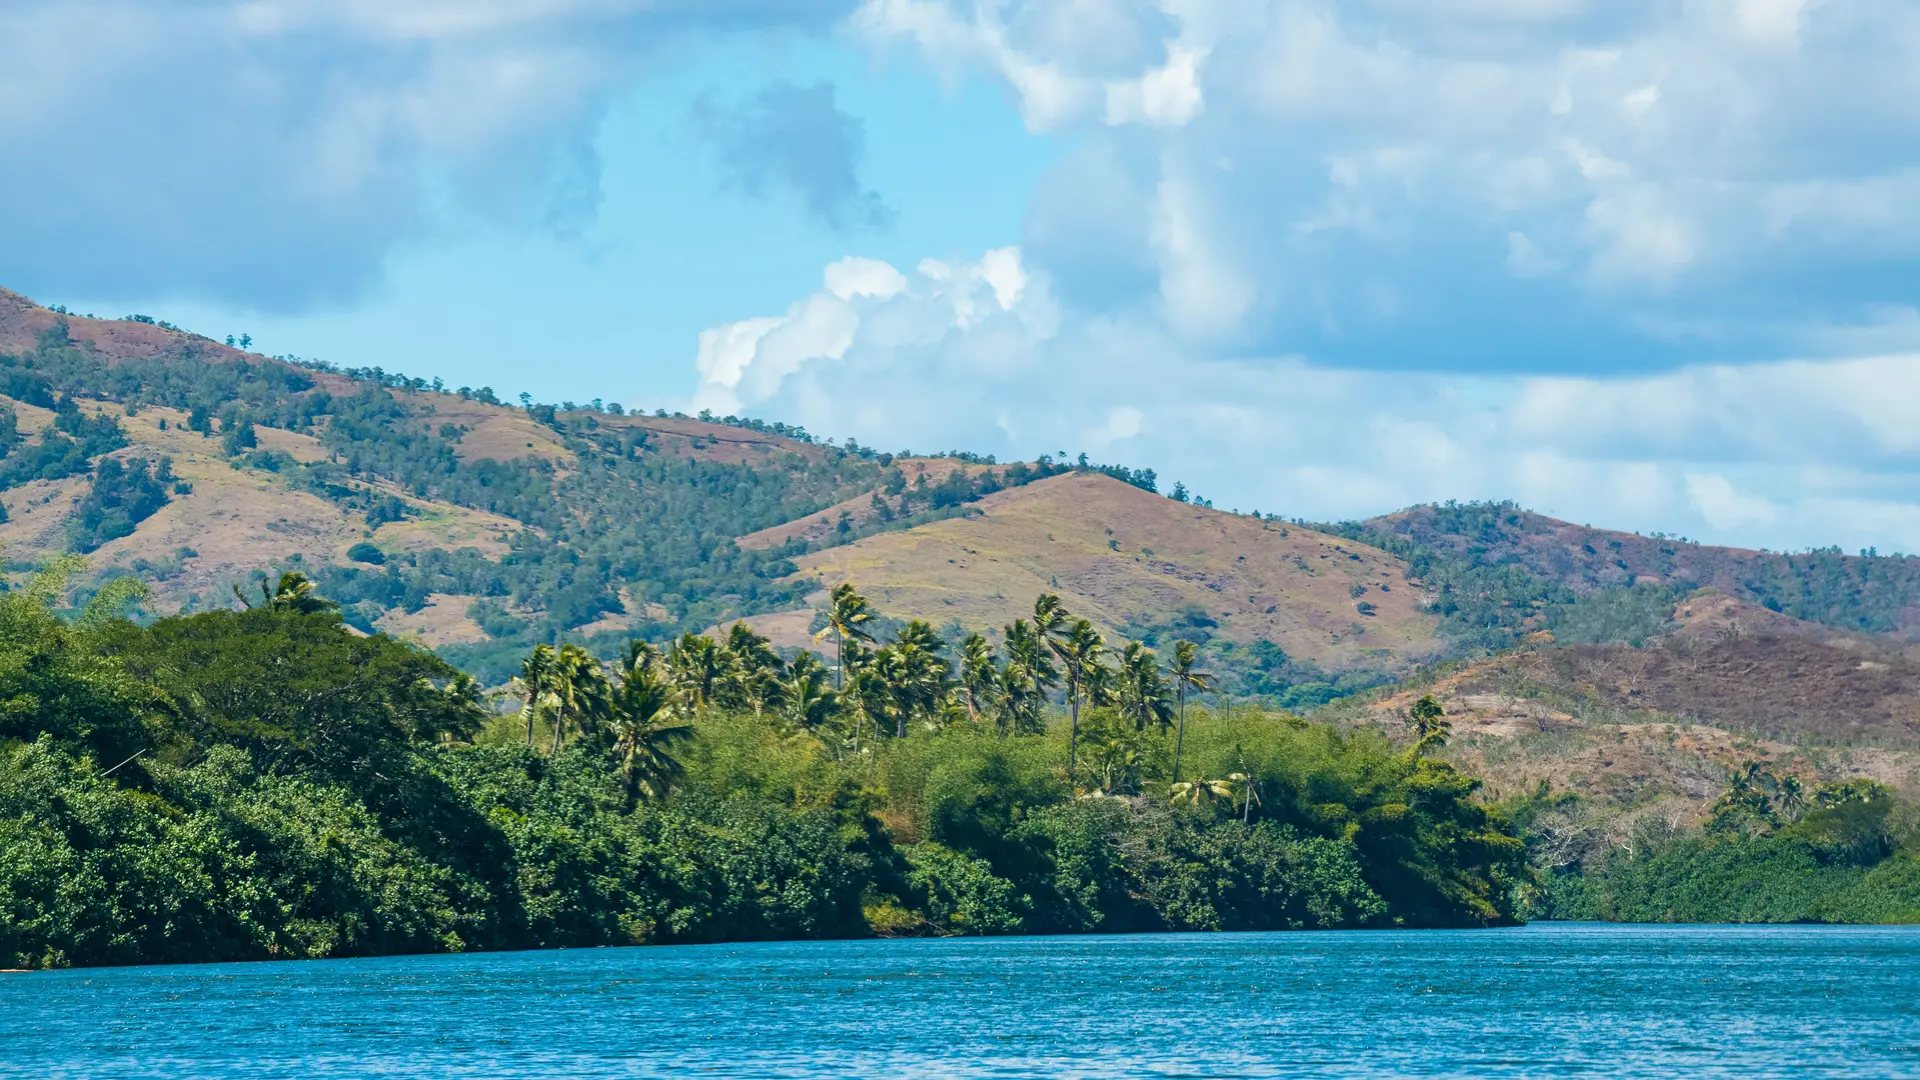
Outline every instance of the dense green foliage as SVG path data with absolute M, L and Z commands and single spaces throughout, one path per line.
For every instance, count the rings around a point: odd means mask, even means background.
M 516 713 L 499 714 L 444 660 L 382 636 L 354 636 L 308 582 L 289 574 L 246 609 L 167 617 L 142 628 L 117 614 L 137 590 L 126 583 L 100 593 L 71 621 L 54 615 L 70 564 L 0 599 L 0 966 L 357 955 L 415 951 L 932 932 L 944 933 L 1487 924 L 1509 920 L 1524 872 L 1520 842 L 1471 798 L 1476 783 L 1421 753 L 1272 713 L 1194 711 L 1184 729 L 1185 764 L 1204 790 L 1166 799 L 1171 736 L 1104 705 L 1080 717 L 1081 785 L 1066 782 L 1072 729 L 1054 713 L 1027 734 L 944 708 L 891 728 L 811 728 L 752 692 L 752 673 L 767 657 L 748 637 L 705 649 L 683 641 L 666 658 L 637 643 L 611 672 L 571 645 L 527 658 Z
M 1863 779 L 1824 785 L 1809 792 L 1793 777 L 1775 775 L 1754 764 L 1736 773 L 1704 827 L 1682 828 L 1657 818 L 1641 819 L 1626 836 L 1558 866 L 1544 865 L 1528 907 L 1536 917 L 1634 922 L 1825 923 L 1920 923 L 1920 808 L 1901 802 L 1889 788 Z M 1552 829 L 1533 830 L 1543 818 L 1580 801 L 1576 796 L 1543 791 L 1510 807 L 1516 819 L 1534 833 L 1536 857 Z

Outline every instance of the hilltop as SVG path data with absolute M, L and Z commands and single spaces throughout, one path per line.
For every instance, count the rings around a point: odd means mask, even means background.
M 969 515 L 872 536 L 794 559 L 798 576 L 829 586 L 851 580 L 888 615 L 983 629 L 999 627 L 1030 610 L 1034 596 L 1051 590 L 1110 636 L 1154 642 L 1174 637 L 1243 645 L 1269 641 L 1291 658 L 1330 671 L 1363 669 L 1403 671 L 1440 650 L 1434 617 L 1424 612 L 1421 590 L 1408 580 L 1404 563 L 1386 553 L 1301 528 L 1173 501 L 1096 472 L 1075 472 L 1000 491 L 973 503 Z M 767 620 L 770 628 L 790 634 L 797 620 Z
M 344 606 L 353 626 L 414 638 L 497 683 L 533 643 L 569 638 L 607 652 L 631 636 L 658 641 L 746 618 L 785 647 L 808 647 L 826 588 L 851 580 L 890 618 L 991 634 L 1051 590 L 1115 639 L 1200 642 L 1227 692 L 1300 708 L 1403 676 L 1436 659 L 1481 655 L 1547 636 L 1570 658 L 1687 637 L 1675 606 L 1702 587 L 1715 588 L 1756 627 L 1769 618 L 1855 635 L 1846 647 L 1897 674 L 1920 607 L 1920 560 L 1827 551 L 1785 556 L 1577 526 L 1497 503 L 1418 507 L 1362 522 L 1320 526 L 1228 514 L 1158 495 L 1152 473 L 1112 466 L 886 454 L 761 421 L 500 402 L 490 389 L 268 358 L 148 319 L 101 320 L 52 311 L 0 291 L 0 537 L 15 575 L 68 550 L 90 554 L 95 582 L 130 572 L 150 582 L 159 613 L 231 606 L 233 587 L 286 568 L 303 569 Z M 1770 698 L 1782 709 L 1867 740 L 1897 735 L 1895 697 L 1872 698 L 1859 677 L 1811 696 L 1786 685 Z M 1728 658 L 1725 666 L 1822 670 L 1832 642 L 1782 631 L 1757 656 Z M 1656 707 L 1684 715 L 1690 706 L 1659 699 Z M 1724 699 L 1746 692 L 1729 674 Z
M 1802 619 L 1851 630 L 1920 640 L 1920 559 L 1871 553 L 1844 554 L 1836 548 L 1789 554 L 1707 545 L 1664 535 L 1648 536 L 1569 523 L 1524 510 L 1507 502 L 1419 506 L 1354 524 L 1340 531 L 1401 552 L 1455 560 L 1477 567 L 1513 567 L 1537 580 L 1579 594 L 1639 586 L 1689 591 L 1708 586 L 1739 599 Z

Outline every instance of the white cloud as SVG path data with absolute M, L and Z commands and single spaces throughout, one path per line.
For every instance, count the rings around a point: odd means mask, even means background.
M 794 419 L 815 430 L 894 449 L 958 446 L 1024 458 L 1061 449 L 1158 470 L 1167 483 L 1179 478 L 1220 505 L 1325 519 L 1369 515 L 1424 500 L 1507 497 L 1575 521 L 1781 549 L 1828 544 L 1920 551 L 1920 355 L 1733 366 L 1705 365 L 1649 376 L 1463 376 L 1343 370 L 1292 358 L 1220 360 L 1197 354 L 1150 317 L 1061 318 L 1047 277 L 1004 249 L 977 263 L 927 263 L 900 287 L 844 296 L 824 288 L 779 317 L 720 328 L 703 341 L 699 405 Z M 998 290 L 989 263 L 1019 267 L 1019 291 Z
M 1133 176 L 1088 176 L 1089 151 L 1064 160 L 1027 222 L 1034 259 L 1060 274 L 1063 295 L 1100 296 L 1116 310 L 1140 303 L 1138 262 L 1149 262 L 1172 327 L 1193 342 L 1362 357 L 1369 363 L 1426 366 L 1417 349 L 1439 338 L 1458 355 L 1522 357 L 1492 320 L 1461 326 L 1461 306 L 1497 309 L 1512 301 L 1515 280 L 1564 283 L 1554 302 L 1570 321 L 1598 308 L 1625 340 L 1643 336 L 1651 315 L 1733 320 L 1760 306 L 1774 322 L 1847 322 L 1866 305 L 1905 303 L 1920 244 L 1914 175 L 1920 156 L 1920 8 L 1903 0 L 1700 0 L 1683 4 L 1608 4 L 1584 0 L 1379 0 L 1341 5 L 1323 0 L 999 0 L 865 0 L 851 24 L 864 40 L 917 53 L 959 78 L 970 72 L 1003 81 L 1036 131 L 1071 131 L 1121 147 L 1105 163 Z M 1606 368 L 1607 357 L 1579 344 L 1551 351 L 1561 367 Z M 1153 221 L 1152 235 L 1116 260 L 1116 235 Z M 1859 268 L 1848 297 L 1825 288 L 1835 265 Z M 1094 215 L 1064 192 L 1076 186 L 1105 209 Z M 1105 286 L 1087 281 L 1103 259 L 1113 269 Z
M 12 0 L 0 5 L 0 243 L 0 282 L 38 294 L 204 298 L 273 310 L 301 310 L 354 298 L 373 282 L 396 245 L 434 234 L 449 216 L 524 229 L 576 232 L 598 212 L 599 172 L 591 141 L 603 107 L 651 55 L 690 28 L 739 23 L 827 22 L 850 0 L 333 0 Z

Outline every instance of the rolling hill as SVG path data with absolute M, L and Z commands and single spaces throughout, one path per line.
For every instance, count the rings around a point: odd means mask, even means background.
M 1223 513 L 1156 495 L 1151 475 L 1095 465 L 886 455 L 756 421 L 500 403 L 492 393 L 373 370 L 337 369 L 264 358 L 154 321 L 79 318 L 0 291 L 0 535 L 14 580 L 58 553 L 87 551 L 96 581 L 132 572 L 152 583 L 158 612 L 231 605 L 233 587 L 287 567 L 306 570 L 361 628 L 411 636 L 498 682 L 533 643 L 566 637 L 607 651 L 631 635 L 657 640 L 746 618 L 784 646 L 807 646 L 826 587 L 851 580 L 889 617 L 992 632 L 1050 589 L 1112 636 L 1163 646 L 1176 637 L 1201 642 L 1226 691 L 1305 707 L 1451 657 L 1483 657 L 1459 679 L 1463 725 L 1552 739 L 1498 714 L 1523 665 L 1541 695 L 1522 712 L 1599 710 L 1790 744 L 1903 747 L 1913 740 L 1920 671 L 1904 647 L 1920 624 L 1920 561 L 1891 556 L 1747 551 L 1570 525 L 1499 503 L 1418 507 L 1362 522 L 1318 527 Z
M 1709 586 L 1738 599 L 1806 620 L 1850 630 L 1920 640 L 1920 558 L 1842 553 L 1837 548 L 1789 554 L 1700 544 L 1676 537 L 1648 536 L 1563 522 L 1503 502 L 1419 506 L 1351 525 L 1337 531 L 1409 555 L 1423 554 L 1481 567 L 1513 567 L 1540 581 L 1580 594 L 1636 586 L 1668 587 L 1682 592 Z
M 1402 671 L 1442 649 L 1418 587 L 1407 580 L 1404 563 L 1380 551 L 1300 528 L 1176 502 L 1096 472 L 1072 472 L 991 494 L 972 504 L 968 515 L 868 537 L 796 558 L 798 578 L 832 585 L 851 580 L 887 615 L 978 629 L 996 628 L 1027 612 L 1040 592 L 1057 591 L 1071 611 L 1089 618 L 1110 635 L 1151 641 L 1176 635 L 1241 644 L 1272 642 L 1292 658 L 1328 671 L 1369 670 Z M 789 644 L 805 623 L 791 614 L 764 621 Z
M 1755 760 L 1809 783 L 1867 778 L 1904 790 L 1920 786 L 1920 666 L 1909 645 L 1796 620 L 1706 588 L 1675 603 L 1669 633 L 1644 645 L 1532 645 L 1473 662 L 1438 668 L 1391 692 L 1334 706 L 1332 712 L 1404 739 L 1406 712 L 1419 696 L 1431 693 L 1445 710 L 1454 732 L 1445 754 L 1474 775 L 1486 778 L 1490 797 L 1525 795 L 1541 785 L 1588 799 L 1595 827 L 1617 842 L 1639 818 L 1685 823 L 1703 820 L 1732 772 Z

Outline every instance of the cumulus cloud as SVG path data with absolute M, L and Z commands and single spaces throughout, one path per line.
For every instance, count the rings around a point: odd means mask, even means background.
M 1190 349 L 1175 330 L 1142 317 L 1078 317 L 1062 311 L 1049 276 L 1006 248 L 972 262 L 927 262 L 909 272 L 870 260 L 847 260 L 828 269 L 823 287 L 781 314 L 720 327 L 703 336 L 696 407 L 795 419 L 811 428 L 894 449 L 958 446 L 1023 458 L 1060 449 L 1158 469 L 1167 482 L 1179 478 L 1223 507 L 1326 519 L 1370 514 L 1420 501 L 1479 497 L 1510 498 L 1575 521 L 1682 533 L 1700 539 L 1788 548 L 1834 543 L 1915 551 L 1920 541 L 1920 355 L 1690 367 L 1653 375 L 1462 375 L 1341 369 L 1293 357 L 1222 359 Z
M 1428 499 L 1509 498 L 1578 521 L 1780 548 L 1830 544 L 1920 551 L 1920 325 L 1911 288 L 1920 248 L 1920 8 L 1893 0 L 1704 0 L 1683 4 L 1586 0 L 1002 0 L 864 0 L 849 26 L 877 49 L 906 51 L 950 75 L 1000 80 L 1033 130 L 1071 136 L 1030 202 L 1024 244 L 973 263 L 891 269 L 886 290 L 822 289 L 780 314 L 712 332 L 734 350 L 700 384 L 702 404 L 797 419 L 814 429 L 891 447 L 967 446 L 1021 457 L 1063 448 L 1157 469 L 1230 507 L 1320 518 L 1368 515 Z M 1014 265 L 1022 287 L 999 294 L 986 282 Z
M 1027 0 L 865 0 L 850 25 L 876 48 L 907 51 L 944 70 L 1003 81 L 1034 130 L 1075 134 L 1077 147 L 1042 185 L 1026 224 L 1029 258 L 1057 274 L 1061 295 L 1116 311 L 1153 304 L 1169 328 L 1216 353 L 1303 351 L 1321 360 L 1378 367 L 1606 370 L 1668 366 L 1686 357 L 1763 358 L 1814 345 L 1819 327 L 1876 323 L 1875 307 L 1911 304 L 1912 269 L 1920 254 L 1920 42 L 1920 9 L 1902 0 L 1705 0 L 1684 4 L 1571 0 L 1075 0 L 1070 5 Z M 1081 35 L 1052 30 L 1067 8 Z M 1712 323 L 1715 336 L 1670 332 Z
M 603 103 L 645 57 L 684 28 L 742 22 L 830 21 L 845 8 L 838 0 L 87 0 L 17 0 L 0 7 L 0 281 L 36 292 L 98 295 L 192 294 L 287 310 L 351 297 L 365 287 L 395 244 L 428 231 L 449 206 L 515 225 L 568 231 L 591 219 L 598 207 L 598 167 L 590 142 Z
M 824 83 L 806 87 L 778 81 L 737 106 L 725 105 L 710 97 L 702 100 L 693 112 L 696 127 L 712 146 L 726 182 L 752 195 L 763 195 L 782 188 L 797 197 L 810 215 L 838 230 L 855 226 L 885 228 L 894 217 L 878 193 L 863 189 L 858 173 L 865 137 L 863 123 L 837 107 L 833 85 Z

